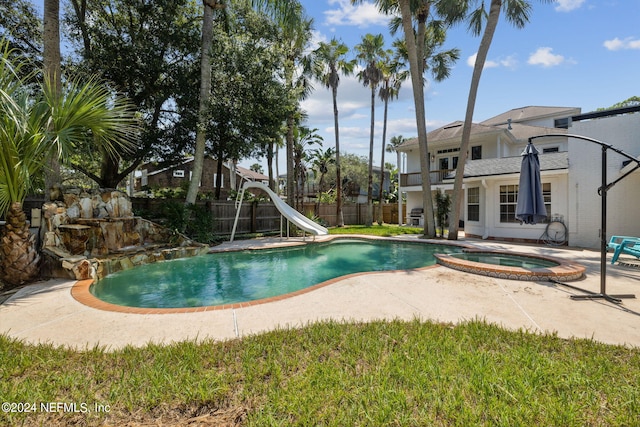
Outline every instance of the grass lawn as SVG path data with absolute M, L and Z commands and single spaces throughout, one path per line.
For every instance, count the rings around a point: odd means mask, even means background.
M 388 237 L 406 234 L 423 234 L 423 228 L 402 226 L 387 224 L 382 225 L 374 225 L 370 226 L 360 225 L 353 225 L 342 227 L 335 227 L 329 228 L 329 234 L 361 234 Z
M 15 402 L 36 410 L 30 413 L 0 412 L 0 425 L 139 425 L 362 426 L 500 426 L 640 426 L 640 349 L 607 345 L 588 340 L 565 340 L 549 334 L 545 336 L 505 330 L 476 320 L 458 326 L 416 321 L 383 321 L 364 324 L 318 323 L 301 329 L 276 331 L 227 342 L 184 342 L 166 346 L 150 345 L 139 349 L 127 348 L 110 353 L 96 347 L 78 352 L 46 345 L 28 345 L 0 336 L 0 392 L 3 402 Z
M 29 345 L 0 335 L 0 397 L 6 402 L 0 415 L 0 425 L 55 426 L 77 425 L 144 426 L 168 425 L 327 426 L 585 426 L 640 426 L 640 349 L 608 345 L 589 340 L 565 340 L 553 335 L 536 335 L 521 331 L 507 331 L 479 320 L 457 325 L 417 321 L 382 321 L 363 324 L 324 322 L 293 330 L 281 330 L 224 342 L 186 342 L 109 351 L 98 347 L 77 351 L 45 345 Z M 353 233 L 386 236 L 408 233 L 422 234 L 422 228 L 387 226 L 332 228 L 331 234 Z

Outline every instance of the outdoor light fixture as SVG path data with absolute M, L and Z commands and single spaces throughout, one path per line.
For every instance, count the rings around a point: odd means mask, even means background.
M 563 137 L 580 139 L 597 144 L 601 146 L 601 185 L 597 191 L 601 198 L 601 224 L 600 237 L 601 241 L 600 248 L 601 252 L 600 281 L 600 292 L 596 293 L 553 280 L 553 282 L 559 284 L 584 292 L 587 295 L 572 295 L 571 298 L 575 300 L 592 299 L 604 299 L 610 302 L 618 304 L 622 303 L 621 299 L 636 298 L 634 294 L 612 295 L 606 294 L 606 257 L 607 249 L 606 222 L 607 200 L 607 193 L 612 187 L 637 169 L 640 169 L 640 160 L 635 158 L 619 149 L 616 148 L 611 145 L 595 139 L 573 134 L 548 134 L 529 138 L 529 144 L 533 139 L 547 137 Z M 607 151 L 609 149 L 629 159 L 631 163 L 636 163 L 635 167 L 628 171 L 623 175 L 610 183 L 607 183 Z

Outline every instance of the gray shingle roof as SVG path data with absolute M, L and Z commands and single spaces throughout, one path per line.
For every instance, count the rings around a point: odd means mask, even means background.
M 580 113 L 581 109 L 576 107 L 558 107 L 536 106 L 529 106 L 525 107 L 516 108 L 481 122 L 484 125 L 495 125 L 506 124 L 510 118 L 514 123 L 552 115 L 557 115 L 561 113 L 565 113 L 567 117 Z
M 515 157 L 473 160 L 467 161 L 465 168 L 464 177 L 477 177 L 501 175 L 520 173 L 522 160 L 521 156 Z M 558 153 L 539 154 L 541 171 L 568 169 L 569 165 L 568 158 L 568 152 L 556 152 Z M 455 171 L 446 177 L 449 179 L 455 178 Z

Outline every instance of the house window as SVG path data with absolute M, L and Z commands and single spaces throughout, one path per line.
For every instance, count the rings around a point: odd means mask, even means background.
M 482 146 L 472 146 L 471 151 L 471 160 L 477 160 L 482 158 Z
M 173 170 L 173 177 L 180 178 L 184 178 L 185 174 L 185 171 L 183 170 Z
M 515 218 L 515 214 L 517 202 L 518 185 L 500 185 L 500 222 L 505 223 L 520 222 Z
M 551 184 L 549 183 L 543 183 L 542 185 L 543 195 L 547 216 L 546 220 L 543 222 L 549 222 L 551 217 Z
M 220 187 L 223 188 L 224 188 L 224 176 L 223 174 L 219 175 L 218 174 L 214 174 L 213 179 L 213 184 L 215 188 L 216 186 L 218 181 L 218 177 L 220 177 Z
M 560 119 L 555 119 L 554 122 L 554 127 L 557 128 L 568 129 L 569 127 L 569 118 L 564 118 Z
M 543 152 L 544 154 L 549 153 L 554 153 L 559 152 L 559 147 L 550 147 L 546 148 L 543 148 Z
M 141 186 L 143 186 L 143 187 L 148 185 L 148 171 L 147 169 L 143 169 L 141 172 Z
M 515 214 L 517 202 L 518 189 L 518 185 L 500 185 L 500 223 L 520 223 L 515 217 Z M 542 183 L 543 196 L 547 215 L 545 222 L 549 221 L 551 209 L 551 183 Z
M 480 213 L 480 191 L 479 187 L 468 188 L 467 197 L 467 221 L 479 221 Z

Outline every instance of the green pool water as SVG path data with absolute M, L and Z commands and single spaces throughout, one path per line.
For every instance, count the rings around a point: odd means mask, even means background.
M 206 306 L 245 302 L 294 292 L 334 278 L 353 273 L 392 270 L 407 270 L 435 264 L 434 253 L 451 253 L 457 250 L 454 246 L 382 241 L 345 239 L 324 243 L 317 243 L 285 248 L 218 253 L 151 264 L 112 274 L 92 285 L 91 293 L 101 300 L 118 305 L 148 308 L 169 308 Z

